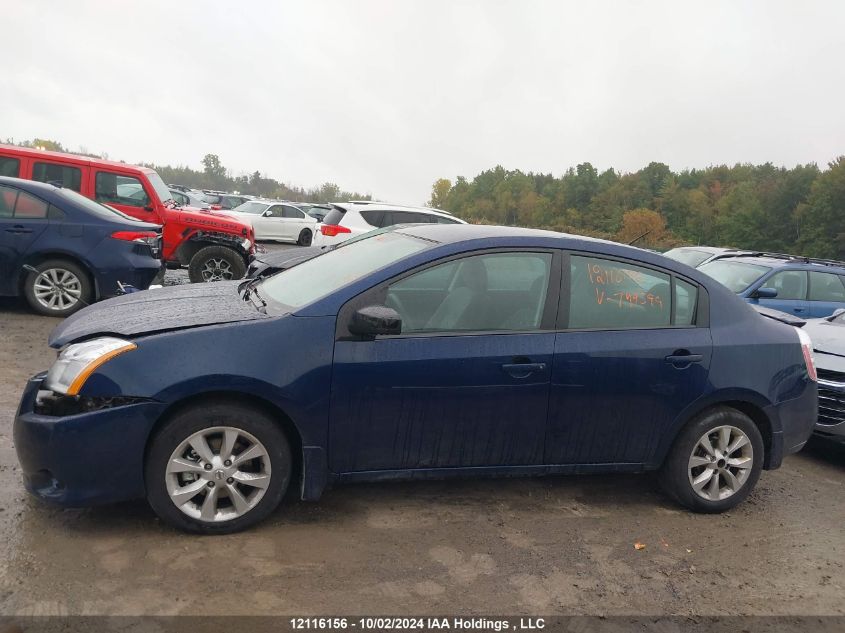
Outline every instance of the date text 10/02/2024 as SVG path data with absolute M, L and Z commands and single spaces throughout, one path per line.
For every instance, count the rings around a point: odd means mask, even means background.
M 368 617 L 349 618 L 343 617 L 293 617 L 289 620 L 292 630 L 346 630 L 353 629 L 377 631 L 393 630 L 420 631 L 447 630 L 472 631 L 537 630 L 545 629 L 545 620 L 541 618 L 522 617 L 516 618 L 500 618 L 494 619 L 479 617 Z

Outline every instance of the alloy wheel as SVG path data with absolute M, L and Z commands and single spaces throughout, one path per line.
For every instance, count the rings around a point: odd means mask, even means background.
M 173 503 L 185 514 L 200 521 L 211 523 L 231 520 L 242 516 L 254 508 L 261 500 L 270 483 L 271 475 L 270 457 L 264 445 L 252 435 L 240 429 L 226 426 L 206 428 L 191 435 L 176 448 L 168 461 L 165 475 L 167 491 Z
M 234 273 L 231 264 L 223 258 L 211 258 L 204 263 L 201 271 L 201 275 L 204 281 L 209 282 L 225 280 L 230 280 L 234 278 Z
M 725 499 L 737 493 L 743 486 L 751 474 L 754 456 L 752 444 L 748 436 L 741 430 L 733 426 L 726 425 L 714 428 L 703 435 L 696 444 L 689 459 L 688 466 L 689 480 L 696 494 L 710 502 Z
M 70 271 L 62 268 L 50 268 L 40 272 L 33 282 L 33 293 L 37 302 L 48 310 L 63 311 L 75 306 L 81 300 L 82 290 L 82 283 L 76 275 Z

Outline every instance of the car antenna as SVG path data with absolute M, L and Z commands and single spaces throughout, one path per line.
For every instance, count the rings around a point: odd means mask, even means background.
M 648 230 L 634 239 L 628 242 L 627 245 L 632 245 L 636 243 L 636 242 L 650 234 L 653 230 Z

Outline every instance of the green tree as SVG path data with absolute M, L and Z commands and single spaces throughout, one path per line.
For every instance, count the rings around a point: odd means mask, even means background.
M 445 209 L 448 205 L 449 195 L 452 188 L 451 180 L 442 178 L 435 181 L 432 187 L 431 197 L 427 205 L 434 208 Z
M 820 174 L 813 184 L 807 202 L 800 206 L 797 211 L 799 236 L 798 245 L 804 255 L 840 259 L 845 259 L 845 156 L 841 156 L 831 163 L 827 171 Z

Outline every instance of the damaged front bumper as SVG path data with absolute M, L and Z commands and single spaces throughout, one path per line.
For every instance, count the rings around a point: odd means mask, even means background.
M 146 443 L 153 426 L 163 411 L 165 404 L 146 399 L 134 398 L 70 398 L 43 391 L 41 386 L 47 373 L 40 373 L 27 382 L 14 423 L 14 441 L 26 489 L 40 499 L 66 506 L 86 506 L 137 498 L 145 496 L 143 464 Z

